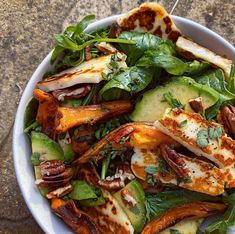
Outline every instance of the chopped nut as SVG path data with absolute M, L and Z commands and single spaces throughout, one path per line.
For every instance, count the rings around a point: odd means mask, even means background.
M 62 187 L 56 189 L 47 194 L 46 197 L 49 199 L 57 198 L 65 196 L 67 194 L 73 190 L 71 189 L 73 189 L 71 184 L 67 185 L 66 185 Z
M 189 101 L 190 107 L 197 113 L 202 113 L 204 108 L 203 107 L 202 99 L 201 97 L 197 97 L 199 98 L 191 99 Z
M 131 208 L 135 206 L 137 203 L 137 202 L 133 196 L 133 194 L 127 189 L 123 189 L 121 192 L 121 197 L 123 202 L 126 206 L 127 208 Z
M 235 137 L 235 107 L 231 105 L 227 105 L 229 106 L 224 106 L 221 110 L 221 117 L 223 124 L 225 128 L 228 132 L 230 134 L 234 137 Z
M 101 180 L 98 182 L 101 187 L 108 190 L 116 190 L 120 189 L 124 187 L 126 182 L 131 180 L 135 178 L 135 177 L 132 173 L 128 164 L 123 164 L 118 167 L 115 175 L 113 176 L 107 176 L 105 180 Z
M 124 187 L 125 185 L 124 181 L 120 180 L 122 179 L 120 178 L 107 177 L 106 180 L 100 180 L 98 183 L 100 186 L 101 187 L 108 190 L 118 190 Z

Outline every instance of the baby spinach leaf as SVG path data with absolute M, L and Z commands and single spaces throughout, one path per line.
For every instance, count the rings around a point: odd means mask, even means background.
M 97 198 L 97 196 L 94 191 L 92 186 L 85 182 L 86 181 L 79 180 L 76 180 L 72 181 L 73 190 L 68 194 L 69 197 L 74 200 L 81 200 Z
M 206 234 L 214 234 L 214 233 L 218 234 L 222 234 L 227 233 L 229 227 L 235 224 L 235 193 L 231 193 L 233 194 L 225 196 L 223 198 L 223 202 L 228 205 L 228 209 L 225 212 L 222 217 L 214 221 L 213 223 L 209 224 L 205 231 Z
M 215 70 L 211 70 L 196 78 L 195 79 L 197 82 L 208 86 L 211 87 L 217 91 L 222 95 L 225 100 L 231 100 L 235 98 L 235 94 L 231 93 L 228 89 L 228 85 L 225 79 L 223 71 L 221 69 L 217 69 Z
M 205 113 L 206 119 L 211 120 L 215 118 L 219 110 L 224 103 L 226 103 L 226 100 L 222 97 L 224 96 L 220 96 L 218 101 L 212 106 L 207 109 L 206 109 Z
M 195 80 L 199 83 L 206 85 L 214 89 L 220 93 L 220 97 L 218 101 L 211 107 L 207 109 L 205 114 L 207 119 L 211 119 L 215 118 L 217 113 L 221 107 L 222 106 L 227 102 L 235 100 L 235 93 L 232 93 L 232 89 L 231 88 L 226 81 L 224 75 L 223 71 L 220 69 L 214 69 L 208 71 L 200 76 L 195 78 Z
M 34 98 L 31 98 L 26 107 L 24 114 L 24 130 L 25 130 L 35 122 L 36 120 L 37 111 L 38 111 L 39 102 L 33 97 Z
M 169 54 L 165 54 L 157 50 L 147 50 L 142 57 L 137 61 L 136 66 L 143 67 L 159 67 L 163 68 L 169 73 L 173 75 L 180 75 L 184 74 L 188 67 L 188 64 L 184 62 L 180 59 L 176 57 Z
M 95 20 L 95 15 L 91 14 L 92 15 L 88 15 L 83 18 L 78 24 L 74 25 L 72 25 L 66 28 L 65 33 L 71 32 L 73 33 L 72 37 L 76 39 L 76 37 L 80 35 L 87 27 L 87 26 Z
M 231 93 L 235 94 L 235 65 L 232 65 L 232 66 L 231 70 L 228 84 L 228 88 Z
M 80 42 L 84 42 L 81 40 L 83 36 L 83 32 L 90 23 L 92 23 L 95 18 L 95 15 L 87 15 L 79 22 L 75 25 L 71 25 L 66 28 L 63 34 L 55 34 L 55 39 L 57 43 L 51 57 L 51 63 L 53 64 L 58 56 L 63 52 L 64 52 L 65 48 L 71 49 L 70 48 L 67 43 L 68 42 L 70 41 L 66 41 L 72 39 L 72 42 L 77 40 L 80 39 Z M 71 45 L 75 46 L 72 44 L 71 44 Z M 64 38 L 66 37 L 67 39 Z
M 162 53 L 169 54 L 173 55 L 176 54 L 175 45 L 169 40 L 164 40 L 154 35 L 149 33 L 134 32 L 130 32 L 124 31 L 126 32 L 122 32 L 118 38 L 128 40 L 134 41 L 135 43 L 134 45 L 120 44 L 119 46 L 122 51 L 127 55 L 127 63 L 129 66 L 133 66 L 136 62 L 144 53 L 147 50 L 155 49 L 156 50 L 162 51 Z
M 56 43 L 55 48 L 53 51 L 51 58 L 52 65 L 57 59 L 57 63 L 54 70 L 54 74 L 69 67 L 77 66 L 84 61 L 84 50 L 86 46 L 91 46 L 91 52 L 92 56 L 98 56 L 97 53 L 93 53 L 94 45 L 97 42 L 108 42 L 119 43 L 119 44 L 123 43 L 134 44 L 135 42 L 123 39 L 113 38 L 109 38 L 108 35 L 107 28 L 90 33 L 89 34 L 84 31 L 91 22 L 95 19 L 95 15 L 88 15 L 75 25 L 72 25 L 66 28 L 62 34 L 55 34 L 54 36 Z
M 188 76 L 192 76 L 199 75 L 204 72 L 210 67 L 209 63 L 205 62 L 202 62 L 195 60 L 191 62 L 187 62 L 188 66 L 185 72 L 184 71 L 184 75 Z
M 117 89 L 126 91 L 130 93 L 134 93 L 138 92 L 142 90 L 149 84 L 152 79 L 153 75 L 153 71 L 149 69 L 143 68 L 139 68 L 134 66 L 134 67 L 127 68 L 122 70 L 111 79 L 99 92 L 99 96 L 104 98 L 106 100 L 108 100 L 107 96 L 105 97 L 105 93 L 110 90 L 113 89 Z
M 145 197 L 145 203 L 147 214 L 147 219 L 148 221 L 162 214 L 168 210 L 169 209 L 188 202 L 197 201 L 209 201 L 218 200 L 218 198 L 208 195 L 196 192 L 189 191 L 187 190 L 182 189 L 180 190 L 168 190 L 162 191 L 156 194 L 146 194 Z

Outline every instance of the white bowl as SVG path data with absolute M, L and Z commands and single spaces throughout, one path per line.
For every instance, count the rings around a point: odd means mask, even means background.
M 33 216 L 45 233 L 56 234 L 61 233 L 65 234 L 74 233 L 66 225 L 63 221 L 53 214 L 50 208 L 49 203 L 46 199 L 41 196 L 34 182 L 34 175 L 33 168 L 30 162 L 31 148 L 29 139 L 23 132 L 23 118 L 26 106 L 28 102 L 33 95 L 33 91 L 36 84 L 42 77 L 44 73 L 51 68 L 50 61 L 51 51 L 38 67 L 27 84 L 19 104 L 15 120 L 13 135 L 13 154 L 15 171 L 17 180 L 26 203 Z M 174 21 L 183 34 L 191 38 L 196 42 L 208 48 L 217 53 L 235 61 L 235 48 L 219 35 L 201 25 L 189 20 L 177 16 L 173 16 Z M 94 30 L 98 28 L 107 26 L 114 22 L 121 15 L 116 15 L 98 21 L 92 24 L 88 27 L 87 31 Z

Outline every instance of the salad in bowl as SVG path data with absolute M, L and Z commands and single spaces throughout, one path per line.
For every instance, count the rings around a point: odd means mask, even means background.
M 67 27 L 63 33 L 55 35 L 56 45 L 51 55 L 52 68 L 48 70 L 34 88 L 34 95 L 27 105 L 24 115 L 24 133 L 29 136 L 32 148 L 30 160 L 35 173 L 35 182 L 39 193 L 49 201 L 52 211 L 57 215 L 77 234 L 130 233 L 152 234 L 161 233 L 226 233 L 234 221 L 235 184 L 235 67 L 232 61 L 218 55 L 188 38 L 178 29 L 170 15 L 158 3 L 146 3 L 118 18 L 112 25 L 92 31 L 86 31 L 87 26 L 95 19 L 93 15 L 86 16 L 78 24 Z M 216 218 L 205 224 L 205 218 L 216 215 Z

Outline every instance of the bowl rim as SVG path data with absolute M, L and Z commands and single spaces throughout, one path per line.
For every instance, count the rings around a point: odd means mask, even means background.
M 52 52 L 51 50 L 47 55 L 42 61 L 36 69 L 30 78 L 26 85 L 23 93 L 20 100 L 15 117 L 14 125 L 13 130 L 13 138 L 12 142 L 13 156 L 14 169 L 18 185 L 23 196 L 25 202 L 32 215 L 37 223 L 45 233 L 50 233 L 47 227 L 43 221 L 38 216 L 35 210 L 30 201 L 26 195 L 27 192 L 25 188 L 24 182 L 21 177 L 21 171 L 22 167 L 18 164 L 17 159 L 18 151 L 17 153 L 18 148 L 17 147 L 19 143 L 17 139 L 23 132 L 22 125 L 23 119 L 23 115 L 26 105 L 29 100 L 28 96 L 31 90 L 31 87 L 34 86 L 41 71 L 44 70 L 46 66 L 51 66 L 49 65 Z M 172 15 L 172 17 L 176 24 L 181 23 L 186 23 L 194 27 L 203 30 L 207 34 L 211 36 L 216 38 L 219 42 L 223 44 L 231 50 L 235 58 L 235 49 L 232 44 L 231 44 L 221 36 L 215 32 L 202 25 L 191 20 L 183 17 Z M 88 26 L 87 31 L 94 29 L 98 27 L 104 27 L 109 25 L 120 17 L 125 14 L 118 14 L 120 15 L 115 15 L 104 18 L 96 21 Z M 38 196 L 42 196 L 41 195 L 38 191 Z

